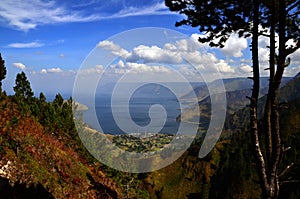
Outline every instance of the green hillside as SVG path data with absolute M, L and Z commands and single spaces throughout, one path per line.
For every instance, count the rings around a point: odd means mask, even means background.
M 65 109 L 70 109 L 70 105 L 66 102 L 57 107 L 56 101 L 52 103 L 42 102 L 36 99 L 31 99 L 35 102 L 17 103 L 15 97 L 7 96 L 1 93 L 0 102 L 0 161 L 0 179 L 1 183 L 0 194 L 0 198 L 114 198 L 120 194 L 116 184 L 112 179 L 107 177 L 85 153 L 84 149 L 78 144 L 75 134 L 71 133 L 72 129 L 68 129 L 67 117 Z M 45 117 L 38 117 L 33 113 L 33 109 L 36 111 L 44 109 Z M 46 114 L 51 110 L 51 116 Z M 97 175 L 100 171 L 102 175 Z M 52 127 L 50 128 L 50 122 Z

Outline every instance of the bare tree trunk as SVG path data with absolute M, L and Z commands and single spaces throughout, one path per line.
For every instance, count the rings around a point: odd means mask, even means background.
M 258 125 L 257 104 L 259 95 L 260 85 L 260 73 L 259 68 L 258 45 L 258 36 L 259 14 L 259 0 L 253 0 L 253 9 L 254 13 L 253 20 L 252 43 L 252 50 L 253 72 L 253 84 L 252 95 L 250 99 L 250 126 L 252 138 L 252 142 L 254 146 L 254 155 L 256 159 L 257 167 L 262 185 L 263 196 L 268 196 L 269 185 L 266 171 L 266 167 L 264 158 L 261 150 Z
M 272 0 L 270 8 L 271 9 L 270 24 L 270 50 L 269 71 L 270 69 L 269 88 L 265 108 L 265 120 L 266 146 L 267 171 L 268 182 L 270 189 L 267 193 L 267 198 L 277 198 L 279 193 L 279 185 L 276 171 L 275 175 L 273 171 L 274 167 L 274 153 L 274 148 L 277 143 L 274 139 L 274 126 L 272 126 L 274 118 L 273 112 L 274 96 L 274 86 L 275 64 L 275 48 L 276 50 L 275 41 L 275 9 L 276 4 L 275 0 Z M 278 170 L 278 168 L 275 169 Z
M 278 198 L 280 189 L 278 169 L 282 153 L 282 147 L 279 123 L 279 116 L 278 93 L 279 89 L 285 66 L 286 54 L 286 37 L 285 33 L 286 21 L 286 6 L 285 1 L 279 1 L 279 19 L 278 23 L 279 31 L 279 55 L 277 61 L 277 68 L 275 71 L 275 50 L 276 48 L 275 43 L 276 9 L 276 1 L 272 0 L 270 10 L 271 8 L 270 31 L 270 53 L 269 68 L 270 72 L 269 87 L 264 113 L 265 122 L 266 144 L 266 158 L 265 160 L 261 152 L 259 140 L 259 130 L 257 126 L 257 114 L 255 117 L 257 106 L 257 101 L 255 105 L 255 101 L 258 100 L 256 85 L 257 87 L 256 66 L 255 68 L 256 54 L 256 49 L 252 48 L 254 82 L 252 95 L 251 108 L 251 123 L 252 133 L 254 138 L 255 150 L 254 154 L 257 160 L 260 177 L 263 185 L 263 198 L 273 199 Z M 254 26 L 256 19 L 256 8 L 254 8 Z M 253 32 L 253 43 L 257 39 Z M 252 47 L 255 47 L 252 43 Z
M 274 198 L 278 197 L 280 189 L 278 175 L 278 169 L 281 157 L 282 152 L 281 135 L 280 135 L 279 116 L 278 93 L 285 66 L 286 56 L 286 30 L 285 32 L 286 24 L 286 5 L 285 1 L 279 1 L 279 54 L 277 62 L 277 69 L 274 78 L 274 84 L 272 88 L 269 92 L 271 97 L 271 112 L 272 132 L 272 140 L 273 144 L 272 148 L 273 152 L 272 157 L 272 163 L 271 161 L 272 166 L 270 174 L 270 185 L 274 191 Z
M 265 106 L 264 113 L 265 130 L 266 138 L 266 159 L 268 171 L 271 171 L 272 165 L 271 167 L 272 157 L 272 152 L 273 144 L 272 140 L 271 117 L 271 103 L 272 99 L 271 92 L 274 88 L 274 84 L 275 64 L 275 48 L 276 50 L 275 41 L 275 0 L 272 0 L 270 8 L 271 9 L 270 14 L 271 14 L 270 19 L 270 47 L 269 64 L 269 68 L 268 68 L 270 72 L 269 79 L 269 87 Z M 268 172 L 268 175 L 270 175 L 270 172 Z

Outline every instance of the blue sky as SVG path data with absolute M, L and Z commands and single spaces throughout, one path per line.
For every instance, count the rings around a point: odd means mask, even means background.
M 171 12 L 164 5 L 164 1 L 158 0 L 89 0 L 85 1 L 75 0 L 56 1 L 30 0 L 0 0 L 0 50 L 8 71 L 7 77 L 3 84 L 4 89 L 11 94 L 16 74 L 21 71 L 25 71 L 36 93 L 43 91 L 47 93 L 71 91 L 76 73 L 87 56 L 97 46 L 116 54 L 118 50 L 126 50 L 128 55 L 121 57 L 127 60 L 128 64 L 119 62 L 121 66 L 150 73 L 154 71 L 150 64 L 138 65 L 127 58 L 135 56 L 141 59 L 151 61 L 146 55 L 140 52 L 146 49 L 157 58 L 156 53 L 160 53 L 161 64 L 166 64 L 166 57 L 161 57 L 164 55 L 168 56 L 173 53 L 184 52 L 179 48 L 191 41 L 196 41 L 199 34 L 198 30 L 188 27 L 175 28 L 174 23 L 183 17 Z M 192 51 L 188 50 L 183 53 L 194 59 L 202 59 L 194 61 L 201 68 L 207 68 L 208 63 L 213 63 L 212 68 L 216 68 L 225 77 L 250 76 L 251 64 L 249 57 L 249 41 L 233 35 L 223 50 L 210 48 L 206 45 L 197 44 L 197 49 Z M 114 35 L 132 28 L 157 27 L 179 31 L 187 36 L 186 40 L 177 41 L 178 46 L 164 43 L 151 48 L 151 45 L 138 45 L 129 49 L 116 43 L 102 43 L 107 39 Z M 289 76 L 300 71 L 300 54 L 298 50 L 293 58 L 293 65 L 285 74 Z M 264 37 L 260 41 L 261 47 L 260 51 L 262 62 L 266 62 L 267 58 L 265 48 L 267 41 Z M 105 66 L 98 66 L 90 69 L 101 71 Z M 147 37 L 156 40 L 150 33 Z M 211 70 L 207 70 L 207 75 L 212 75 Z M 114 48 L 119 45 L 118 49 Z

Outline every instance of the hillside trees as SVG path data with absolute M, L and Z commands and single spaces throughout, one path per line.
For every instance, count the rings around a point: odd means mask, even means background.
M 30 112 L 35 112 L 37 111 L 36 106 L 36 104 L 32 102 L 34 98 L 33 99 L 34 94 L 31 87 L 29 80 L 27 78 L 26 74 L 23 72 L 19 73 L 18 73 L 15 80 L 15 85 L 13 88 L 15 94 L 13 97 L 14 101 L 17 103 L 20 108 L 23 115 L 30 114 Z
M 277 198 L 280 190 L 280 177 L 288 170 L 289 166 L 280 173 L 279 169 L 279 165 L 282 155 L 286 150 L 281 142 L 280 128 L 279 123 L 279 114 L 280 106 L 278 102 L 278 92 L 283 74 L 285 68 L 290 64 L 290 55 L 300 48 L 300 0 L 273 0 L 269 1 L 261 0 L 226 0 L 228 1 L 216 0 L 207 1 L 201 0 L 195 0 L 191 1 L 187 0 L 166 0 L 165 2 L 171 11 L 179 12 L 187 17 L 176 23 L 176 26 L 187 25 L 194 27 L 199 27 L 199 31 L 206 34 L 199 38 L 199 42 L 209 42 L 210 46 L 223 48 L 225 43 L 232 33 L 238 33 L 240 37 L 251 37 L 251 46 L 253 70 L 253 88 L 250 100 L 250 130 L 252 137 L 253 153 L 256 159 L 257 166 L 264 198 Z M 260 73 L 258 47 L 258 37 L 263 36 L 269 38 L 269 68 L 269 88 L 266 103 L 264 110 L 264 119 L 265 127 L 261 128 L 258 121 L 258 105 Z M 262 149 L 265 144 L 266 152 Z M 278 37 L 278 45 L 276 42 L 276 37 Z
M 21 72 L 22 73 L 17 74 L 14 88 L 15 94 L 13 98 L 20 108 L 23 114 L 33 115 L 43 126 L 46 132 L 51 133 L 55 135 L 60 138 L 62 137 L 76 139 L 78 142 L 78 137 L 73 119 L 72 106 L 72 99 L 68 100 L 64 100 L 61 94 L 57 94 L 52 102 L 47 102 L 46 97 L 44 93 L 40 93 L 39 98 L 35 97 L 29 82 L 25 73 Z

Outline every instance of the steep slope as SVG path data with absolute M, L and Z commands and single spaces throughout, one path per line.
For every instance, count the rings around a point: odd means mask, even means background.
M 251 152 L 252 150 L 251 136 L 245 127 L 238 129 L 232 128 L 232 133 L 225 136 L 220 140 L 230 140 L 230 144 L 228 144 L 226 149 L 222 155 L 218 170 L 212 180 L 213 181 L 211 190 L 211 198 L 259 198 L 260 193 L 260 189 L 258 181 L 257 172 L 254 162 L 255 162 Z M 288 198 L 292 199 L 296 199 L 300 197 L 300 152 L 300 98 L 297 98 L 292 101 L 288 101 L 287 104 L 288 108 L 281 111 L 280 116 L 280 124 L 283 147 L 291 147 L 291 149 L 284 153 L 282 158 L 281 165 L 279 172 L 280 173 L 289 165 L 293 164 L 289 171 L 284 174 L 280 179 L 282 181 L 280 199 L 284 199 Z M 264 143 L 260 144 L 264 147 Z
M 80 155 L 73 149 L 68 146 L 64 139 L 58 139 L 54 132 L 48 133 L 44 128 L 30 112 L 24 112 L 19 104 L 14 103 L 11 97 L 0 94 L 0 176 L 0 181 L 4 184 L 0 190 L 0 198 L 23 198 L 27 195 L 31 198 L 113 198 L 122 197 L 115 182 L 104 174 L 100 175 L 100 171 L 98 167 L 88 164 L 86 159 Z
M 279 93 L 279 102 L 281 103 L 285 103 L 293 101 L 300 98 L 300 76 L 298 74 L 283 86 L 280 88 Z M 244 108 L 239 110 L 232 114 L 227 117 L 225 125 L 225 129 L 228 130 L 228 129 L 234 132 L 238 132 L 248 126 L 249 116 L 249 109 L 248 107 L 244 107 Z M 259 112 L 259 117 L 262 118 L 263 114 L 263 108 L 265 103 L 266 97 L 267 96 L 264 96 L 259 99 L 258 105 L 259 103 L 258 114 Z
M 233 141 L 229 146 L 226 153 L 223 155 L 224 159 L 222 163 L 218 174 L 214 180 L 213 190 L 219 188 L 219 192 L 211 191 L 215 198 L 224 197 L 224 195 L 234 198 L 247 198 L 252 197 L 249 193 L 256 185 L 257 178 L 255 168 L 247 163 L 254 162 L 251 152 L 251 138 L 248 132 L 249 124 L 249 108 L 246 107 L 227 117 L 224 131 L 223 131 L 221 139 L 229 139 Z M 300 198 L 300 169 L 299 171 L 300 165 L 300 111 L 300 76 L 297 75 L 279 90 L 279 101 L 285 104 L 280 110 L 280 130 L 284 147 L 290 147 L 292 148 L 283 154 L 281 166 L 279 172 L 281 172 L 289 165 L 294 164 L 286 174 L 281 177 L 282 183 L 280 198 Z M 261 125 L 263 122 L 263 108 L 266 97 L 264 95 L 259 102 L 259 115 L 261 119 Z M 233 177 L 232 169 L 238 170 Z M 221 183 L 225 186 L 220 187 Z M 264 147 L 264 143 L 262 142 L 262 147 Z
M 177 117 L 177 119 L 182 121 L 189 122 L 197 123 L 198 121 L 197 114 L 195 111 L 195 106 L 199 106 L 200 112 L 200 125 L 202 128 L 206 128 L 209 122 L 210 118 L 211 105 L 211 101 L 210 96 L 209 96 L 198 102 L 198 105 L 194 105 L 190 108 L 188 108 L 184 109 L 182 114 Z M 227 115 L 228 115 L 232 114 L 241 109 L 245 107 L 249 102 L 249 100 L 245 97 L 250 95 L 252 91 L 247 89 L 245 90 L 230 91 L 226 92 L 227 110 L 226 109 Z
M 149 175 L 146 180 L 151 186 L 158 198 L 221 198 L 260 198 L 261 191 L 252 153 L 251 138 L 247 130 L 249 121 L 248 118 L 249 112 L 247 108 L 243 108 L 227 118 L 227 123 L 231 128 L 224 131 L 220 140 L 216 145 L 214 149 L 208 156 L 203 159 L 197 158 L 198 152 L 201 145 L 201 137 L 190 147 L 189 152 L 184 154 L 178 161 L 166 168 Z M 284 155 L 280 171 L 293 162 L 294 164 L 291 170 L 282 177 L 283 184 L 280 198 L 299 198 L 300 194 L 299 183 L 300 169 L 300 144 L 300 100 L 299 93 L 300 77 L 295 77 L 280 89 L 280 96 L 281 100 L 286 102 L 288 108 L 281 111 L 281 126 L 282 140 L 285 146 L 291 146 L 291 150 Z M 249 93 L 250 91 L 245 90 L 237 92 L 228 92 L 227 98 L 232 100 L 233 105 L 235 105 L 235 100 L 244 99 L 248 103 L 243 95 Z M 209 104 L 209 99 L 205 99 L 198 104 L 202 110 L 209 111 L 207 104 Z M 180 190 L 180 197 L 175 197 L 173 190 Z M 260 102 L 260 106 L 263 107 L 263 97 Z M 172 184 L 173 180 L 177 183 Z
M 209 198 L 209 194 L 210 190 L 212 177 L 217 173 L 217 169 L 220 165 L 220 156 L 224 151 L 228 144 L 228 141 L 223 141 L 218 143 L 211 153 L 205 158 L 200 160 L 198 157 L 199 145 L 194 145 L 179 159 L 169 166 L 157 171 L 147 174 L 144 180 L 144 186 L 147 187 L 149 194 L 149 198 L 154 199 L 165 198 L 163 199 L 184 198 Z
M 250 101 L 245 97 L 251 95 L 252 80 L 245 78 L 231 78 L 229 79 L 225 79 L 223 80 L 226 93 L 227 107 L 226 114 L 229 115 L 233 114 L 237 111 L 244 108 Z M 208 89 L 206 85 L 202 85 L 197 87 L 192 91 L 181 97 L 184 100 L 190 100 L 193 91 L 197 95 L 199 100 L 198 105 L 194 104 L 191 104 L 190 107 L 183 110 L 182 114 L 177 117 L 178 120 L 195 123 L 199 123 L 198 118 L 194 117 L 198 115 L 195 111 L 195 106 L 199 106 L 201 118 L 200 119 L 200 126 L 205 129 L 209 123 L 210 117 L 210 108 L 211 104 Z M 267 93 L 268 78 L 262 76 L 260 84 L 261 83 L 260 95 L 263 96 Z M 293 78 L 289 77 L 284 77 L 282 81 L 282 87 Z M 218 90 L 216 81 L 210 82 L 210 86 L 213 90 L 216 87 Z
M 245 107 L 249 104 L 249 100 L 245 97 L 251 95 L 251 89 L 240 89 L 242 88 L 251 87 L 251 80 L 243 78 L 232 78 L 223 80 L 226 88 L 226 93 L 227 107 L 226 112 L 227 118 L 225 124 L 225 129 L 234 129 L 237 131 L 239 131 L 248 125 L 247 122 L 249 121 L 248 112 Z M 177 120 L 182 121 L 195 123 L 199 123 L 200 129 L 205 129 L 209 126 L 211 106 L 210 96 L 205 96 L 209 94 L 206 86 L 204 86 L 195 88 L 195 92 L 198 93 L 198 97 L 202 98 L 198 103 L 193 105 L 189 108 L 184 109 L 182 114 L 177 117 Z M 299 77 L 295 76 L 294 78 L 287 77 L 282 80 L 282 86 L 279 93 L 279 102 L 289 101 L 299 97 L 300 84 L 299 83 Z M 265 96 L 263 95 L 267 93 L 267 78 L 262 78 L 261 89 L 261 94 L 262 96 L 259 101 L 260 107 L 264 107 Z M 200 121 L 196 116 L 198 115 L 195 111 L 195 106 L 199 106 L 200 114 Z M 259 114 L 263 115 L 262 108 L 260 108 Z M 189 94 L 185 96 L 186 98 Z

